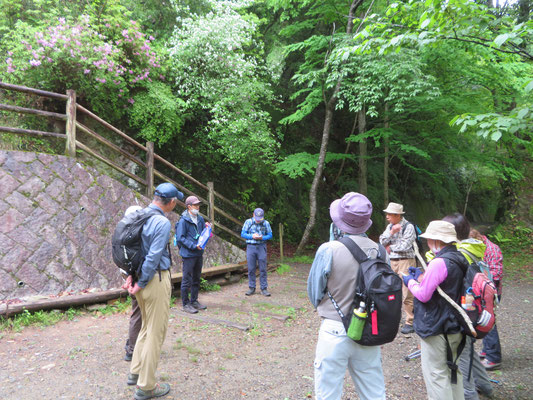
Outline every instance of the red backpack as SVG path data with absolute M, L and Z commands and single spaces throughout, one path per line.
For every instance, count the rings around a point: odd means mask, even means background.
M 462 307 L 465 311 L 470 321 L 465 321 L 464 315 L 461 312 L 459 320 L 461 324 L 464 328 L 465 334 L 479 339 L 487 335 L 494 326 L 495 322 L 495 309 L 498 303 L 497 289 L 487 273 L 488 269 L 483 261 L 476 261 L 468 266 L 463 283 Z

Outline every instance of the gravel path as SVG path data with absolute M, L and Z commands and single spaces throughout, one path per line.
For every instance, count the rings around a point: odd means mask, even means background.
M 191 319 L 176 307 L 172 308 L 168 332 L 158 370 L 158 378 L 171 384 L 171 393 L 164 399 L 287 399 L 291 400 L 313 398 L 313 362 L 319 319 L 306 298 L 306 281 L 309 265 L 297 264 L 286 274 L 269 273 L 269 281 L 272 297 L 257 296 L 245 297 L 246 282 L 223 287 L 221 291 L 201 294 L 200 300 L 208 305 L 208 309 L 199 315 L 213 319 L 231 321 L 253 328 L 248 331 Z M 20 333 L 0 332 L 0 400 L 88 399 L 132 399 L 133 389 L 125 384 L 129 363 L 122 360 L 129 316 L 125 314 L 106 316 L 85 314 L 73 321 L 63 322 L 48 328 L 28 328 Z M 498 323 L 504 355 L 503 369 L 489 374 L 500 383 L 495 385 L 495 399 L 533 399 L 533 349 L 531 321 L 532 317 L 533 291 L 531 284 L 505 282 L 503 303 L 498 314 Z M 388 399 L 426 399 L 419 359 L 406 362 L 403 357 L 417 349 L 418 341 L 416 335 L 405 336 L 400 334 L 393 343 L 383 346 L 383 363 Z M 350 379 L 346 379 L 344 400 L 358 398 Z M 286 321 L 281 320 L 288 315 L 292 317 Z

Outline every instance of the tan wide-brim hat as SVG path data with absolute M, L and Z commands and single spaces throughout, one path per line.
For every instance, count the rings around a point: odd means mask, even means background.
M 391 214 L 404 214 L 403 207 L 404 206 L 398 203 L 390 202 L 385 210 L 382 210 L 386 213 Z
M 454 225 L 445 221 L 438 220 L 434 221 L 431 221 L 423 234 L 420 235 L 420 237 L 427 239 L 439 240 L 446 243 L 458 242 L 456 231 Z

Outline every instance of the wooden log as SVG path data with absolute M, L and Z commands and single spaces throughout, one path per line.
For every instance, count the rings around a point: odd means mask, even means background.
M 105 291 L 80 295 L 66 296 L 58 298 L 48 299 L 30 303 L 7 304 L 6 307 L 0 310 L 0 316 L 8 317 L 23 312 L 25 309 L 31 312 L 43 310 L 62 309 L 84 305 L 88 304 L 101 303 L 107 302 L 109 300 L 128 296 L 128 291 L 121 289 L 116 289 Z
M 22 312 L 26 309 L 33 312 L 34 311 L 56 309 L 61 309 L 89 304 L 105 302 L 113 299 L 127 297 L 129 293 L 122 289 L 113 289 L 105 291 L 80 295 L 66 296 L 58 298 L 53 298 L 30 303 L 4 304 L 0 304 L 0 316 L 6 317 L 14 315 Z M 237 264 L 228 264 L 210 268 L 203 271 L 202 276 L 211 276 L 222 275 L 229 272 L 242 270 L 246 264 L 245 261 Z M 172 283 L 181 282 L 182 273 L 172 276 Z
M 61 120 L 66 120 L 68 115 L 58 113 L 41 110 L 10 105 L 4 104 L 0 104 L 0 110 L 10 111 L 13 112 L 25 114 L 31 114 L 41 116 L 48 117 Z
M 218 266 L 207 268 L 202 270 L 201 276 L 205 278 L 205 277 L 221 275 L 237 271 L 241 271 L 244 272 L 247 268 L 247 263 L 245 262 L 234 264 L 226 264 Z M 172 278 L 171 280 L 173 284 L 181 282 L 182 278 L 182 273 L 178 273 L 176 274 L 172 274 Z
M 42 96 L 61 99 L 65 100 L 69 99 L 67 95 L 46 91 L 27 87 L 19 85 L 10 84 L 0 81 L 0 88 L 26 93 Z
M 0 130 L 1 132 L 5 132 L 17 134 L 28 134 L 38 136 L 42 136 L 55 137 L 59 138 L 66 139 L 66 135 L 64 134 L 55 133 L 42 131 L 25 129 L 19 128 L 14 128 L 10 127 L 0 126 Z

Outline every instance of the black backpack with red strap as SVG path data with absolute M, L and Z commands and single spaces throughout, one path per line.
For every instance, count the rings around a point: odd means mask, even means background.
M 338 240 L 345 245 L 360 266 L 357 278 L 355 295 L 349 312 L 346 317 L 328 292 L 335 308 L 339 314 L 347 332 L 355 308 L 358 308 L 361 302 L 365 303 L 367 316 L 361 338 L 356 343 L 367 346 L 376 346 L 391 342 L 395 339 L 398 331 L 401 317 L 402 297 L 402 280 L 391 268 L 386 259 L 386 249 L 380 244 L 378 248 L 378 256 L 370 259 L 361 248 L 352 240 L 348 237 L 344 237 Z

